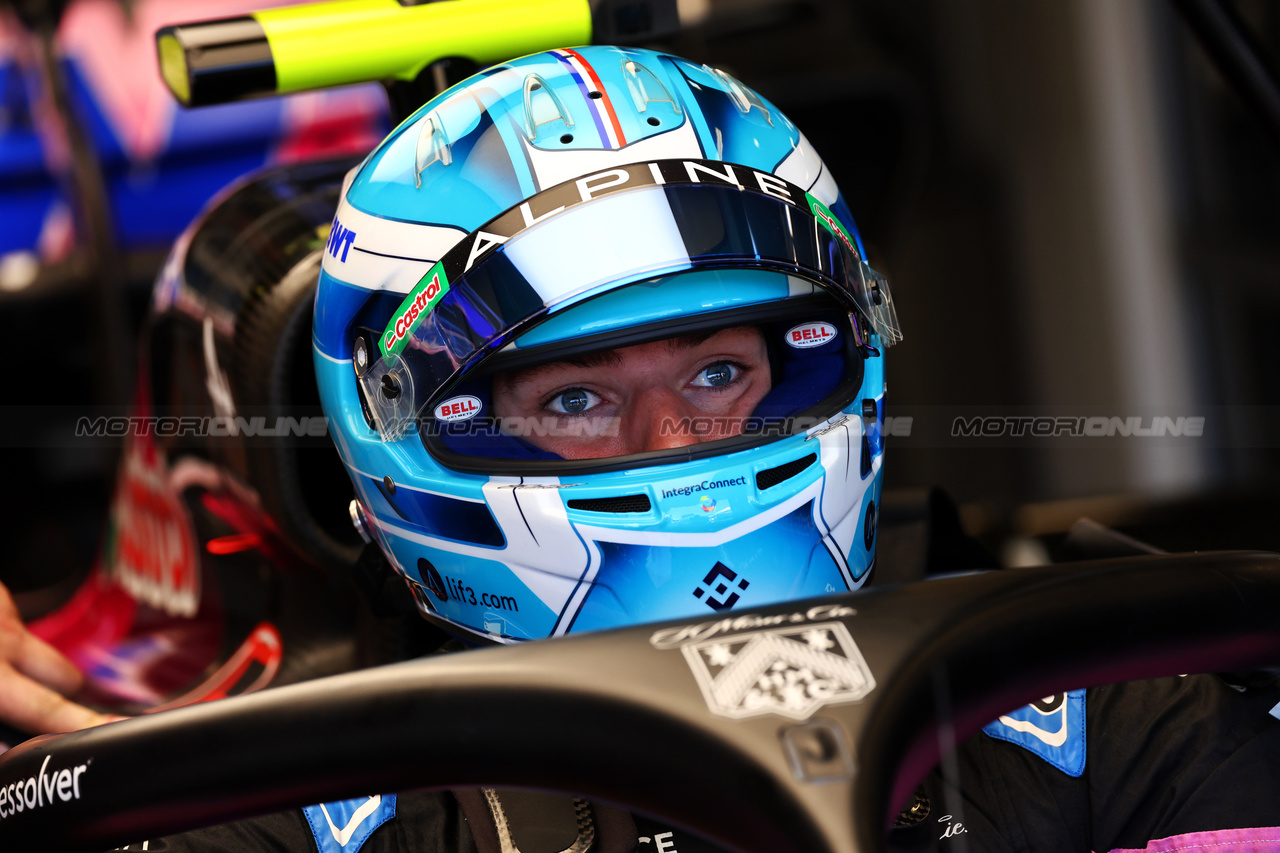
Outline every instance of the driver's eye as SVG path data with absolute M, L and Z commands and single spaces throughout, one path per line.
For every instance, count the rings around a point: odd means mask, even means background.
M 547 407 L 555 412 L 563 414 L 579 414 L 586 411 L 598 403 L 600 398 L 596 395 L 584 389 L 574 387 L 555 396 L 547 403 Z
M 728 362 L 718 362 L 708 366 L 702 370 L 694 380 L 692 384 L 697 386 L 714 387 L 726 386 L 736 379 L 740 369 Z

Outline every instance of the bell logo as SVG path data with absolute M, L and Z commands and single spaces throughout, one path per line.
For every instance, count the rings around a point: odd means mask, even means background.
M 475 396 L 460 396 L 441 402 L 435 409 L 435 418 L 440 421 L 453 422 L 468 420 L 476 416 L 482 408 L 482 402 Z
M 824 322 L 812 322 L 793 327 L 785 333 L 785 341 L 789 346 L 799 349 L 806 349 L 821 346 L 835 339 L 838 334 L 837 329 L 832 324 Z

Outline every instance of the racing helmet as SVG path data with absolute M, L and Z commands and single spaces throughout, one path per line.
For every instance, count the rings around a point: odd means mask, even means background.
M 490 67 L 437 96 L 402 123 L 346 180 L 325 250 L 315 304 L 314 357 L 322 403 L 356 493 L 350 512 L 408 584 L 423 615 L 466 637 L 510 642 L 702 614 L 719 619 L 741 608 L 859 588 L 873 568 L 883 455 L 883 350 L 900 338 L 888 282 L 870 269 L 851 216 L 830 173 L 804 136 L 777 108 L 724 71 L 649 50 L 595 46 L 548 51 Z M 675 366 L 665 404 L 649 400 L 644 372 L 656 362 Z

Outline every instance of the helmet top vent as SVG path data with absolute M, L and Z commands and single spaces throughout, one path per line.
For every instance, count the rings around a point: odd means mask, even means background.
M 649 103 L 669 103 L 677 115 L 681 112 L 679 105 L 662 84 L 654 73 L 644 66 L 630 59 L 624 59 L 622 63 L 622 73 L 636 110 L 641 113 L 647 112 Z
M 416 146 L 414 175 L 415 187 L 421 188 L 422 184 L 421 174 L 433 163 L 439 162 L 448 167 L 452 161 L 450 142 L 438 115 L 433 111 L 425 116 L 422 121 Z
M 729 95 L 739 110 L 745 115 L 753 109 L 759 110 L 768 125 L 774 126 L 770 112 L 758 95 L 729 74 L 717 68 L 706 67 L 707 69 Z
M 525 77 L 523 88 L 524 129 L 529 141 L 536 141 L 541 126 L 551 124 L 560 124 L 563 129 L 575 126 L 572 117 L 560 98 L 541 76 L 531 73 Z

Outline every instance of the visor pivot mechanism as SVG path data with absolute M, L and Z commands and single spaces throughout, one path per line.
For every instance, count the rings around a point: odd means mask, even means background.
M 357 499 L 352 499 L 349 504 L 348 508 L 351 521 L 354 528 L 366 544 L 370 543 L 373 541 L 363 509 Z
M 875 399 L 862 399 L 862 418 L 864 426 L 864 432 L 867 432 L 875 424 L 878 419 L 878 408 Z
M 369 365 L 368 344 L 363 336 L 357 336 L 353 346 L 353 357 L 355 369 L 358 376 L 363 374 Z
M 381 380 L 381 390 L 384 397 L 389 400 L 395 400 L 401 395 L 401 388 L 399 382 L 390 374 L 384 374 Z

